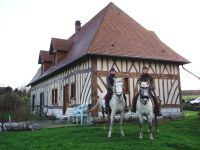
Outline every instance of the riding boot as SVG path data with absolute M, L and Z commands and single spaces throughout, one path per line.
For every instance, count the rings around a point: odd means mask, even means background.
M 105 113 L 108 114 L 109 112 L 109 100 L 105 100 Z
M 160 107 L 160 102 L 157 101 L 159 100 L 155 97 L 153 97 L 154 102 L 155 106 L 155 114 L 158 116 L 162 116 L 161 110 Z
M 128 112 L 129 111 L 127 105 L 127 99 L 125 94 L 123 94 L 123 95 L 125 102 L 125 112 Z
M 131 111 L 134 112 L 136 112 L 136 105 L 139 94 L 138 92 L 133 98 Z
M 107 93 L 104 98 L 105 100 L 105 112 L 107 115 L 110 111 L 111 113 L 110 105 L 109 107 L 109 102 L 112 96 L 113 92 L 110 90 L 108 90 Z

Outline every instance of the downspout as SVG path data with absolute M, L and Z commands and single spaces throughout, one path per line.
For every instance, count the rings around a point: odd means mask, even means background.
M 182 68 L 189 73 L 200 80 L 200 77 L 199 77 L 190 71 L 183 67 L 183 66 L 182 64 Z
M 189 73 L 200 80 L 200 77 L 199 77 L 190 71 L 183 67 L 183 66 L 182 64 L 182 68 Z

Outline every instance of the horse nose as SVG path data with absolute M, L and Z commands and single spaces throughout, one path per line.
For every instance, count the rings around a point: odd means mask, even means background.
M 123 94 L 121 93 L 115 93 L 119 96 L 121 96 Z
M 147 97 L 149 96 L 149 93 L 146 91 L 144 91 L 143 95 Z
M 149 96 L 144 96 L 141 98 L 145 99 L 149 99 Z

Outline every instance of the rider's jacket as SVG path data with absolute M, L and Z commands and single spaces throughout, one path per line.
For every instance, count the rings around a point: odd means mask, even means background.
M 154 79 L 151 75 L 147 74 L 143 74 L 139 77 L 138 81 L 145 82 L 150 81 L 150 88 L 152 91 L 155 87 L 154 83 Z
M 116 76 L 114 75 L 109 75 L 109 77 L 108 75 L 106 79 L 107 83 L 107 89 L 108 91 L 112 91 L 113 90 L 114 78 L 116 78 Z

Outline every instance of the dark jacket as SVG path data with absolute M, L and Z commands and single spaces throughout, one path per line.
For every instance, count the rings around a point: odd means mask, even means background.
M 113 90 L 114 78 L 116 78 L 116 76 L 109 75 L 109 77 L 108 75 L 106 79 L 107 83 L 107 89 L 108 91 L 112 91 Z
M 138 81 L 140 81 L 145 82 L 150 81 L 150 89 L 153 90 L 154 90 L 155 86 L 154 81 L 154 79 L 151 75 L 147 74 L 143 74 L 139 77 Z

